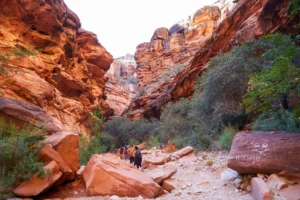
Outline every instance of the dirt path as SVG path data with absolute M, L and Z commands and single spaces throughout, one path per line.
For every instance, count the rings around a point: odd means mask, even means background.
M 162 197 L 156 199 L 189 200 L 195 200 L 199 199 L 204 200 L 228 200 L 253 200 L 252 196 L 247 192 L 238 190 L 232 185 L 228 183 L 223 182 L 220 177 L 220 173 L 226 169 L 226 158 L 227 154 L 215 153 L 207 153 L 203 152 L 198 154 L 197 160 L 192 162 L 188 162 L 183 159 L 174 162 L 177 166 L 177 173 L 172 177 L 178 179 L 180 183 L 180 187 L 174 190 L 170 193 Z
M 168 162 L 167 164 L 176 164 L 177 168 L 177 173 L 171 178 L 175 178 L 179 180 L 179 186 L 170 193 L 157 198 L 155 199 L 160 200 L 166 199 L 175 200 L 220 200 L 253 200 L 253 199 L 250 193 L 245 191 L 241 191 L 235 188 L 232 184 L 223 182 L 220 177 L 222 171 L 226 170 L 226 154 L 220 152 L 214 153 L 200 152 L 202 153 L 198 153 L 197 157 L 192 159 L 190 158 L 185 159 L 183 158 L 179 160 L 175 161 Z M 68 198 L 66 199 L 79 200 L 116 200 L 120 199 L 125 200 L 145 200 L 141 197 L 133 198 L 120 198 L 116 196 L 111 197 L 107 196 L 105 197 L 96 197 Z

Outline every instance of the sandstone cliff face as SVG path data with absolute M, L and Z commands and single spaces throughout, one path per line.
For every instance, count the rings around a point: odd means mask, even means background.
M 0 5 L 0 64 L 1 68 L 0 79 L 0 94 L 2 97 L 15 99 L 28 103 L 34 104 L 42 108 L 49 116 L 60 131 L 65 131 L 86 133 L 87 131 L 85 124 L 89 114 L 95 107 L 101 107 L 105 115 L 109 115 L 111 110 L 105 102 L 103 98 L 104 89 L 107 79 L 104 75 L 113 60 L 112 57 L 98 41 L 96 35 L 80 28 L 81 25 L 79 19 L 65 4 L 62 0 L 1 0 Z M 18 112 L 17 108 L 14 112 Z
M 255 0 L 223 1 L 221 0 L 215 4 L 219 7 L 205 7 L 197 11 L 195 15 L 189 19 L 187 24 L 178 23 L 169 29 L 157 29 L 150 43 L 144 43 L 138 46 L 135 56 L 138 66 L 137 71 L 139 83 L 144 88 L 143 92 L 130 104 L 127 114 L 128 118 L 137 119 L 143 117 L 159 117 L 162 106 L 171 101 L 175 101 L 182 97 L 190 97 L 193 93 L 193 86 L 196 79 L 207 66 L 211 58 L 217 55 L 221 52 L 226 52 L 230 50 L 232 46 L 241 44 L 253 38 L 265 35 L 282 29 L 286 29 L 288 25 L 287 0 Z M 160 78 L 161 74 L 172 69 L 177 65 L 181 65 L 179 72 L 171 73 L 171 75 Z M 164 30 L 165 34 L 161 33 Z
M 127 54 L 119 58 L 114 59 L 114 61 L 111 65 L 109 70 L 107 71 L 106 75 L 109 79 L 105 86 L 105 95 L 107 98 L 107 102 L 110 107 L 114 110 L 114 116 L 120 116 L 123 112 L 129 105 L 133 97 L 135 96 L 138 89 L 135 70 L 136 68 L 136 63 L 133 56 L 129 54 Z

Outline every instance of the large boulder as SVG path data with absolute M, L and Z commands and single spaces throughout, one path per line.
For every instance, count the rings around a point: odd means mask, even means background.
M 86 186 L 86 191 L 89 196 L 95 196 L 116 195 L 120 197 L 136 197 L 140 195 L 145 198 L 154 198 L 162 194 L 163 194 L 163 189 L 158 185 L 149 177 L 135 167 L 131 165 L 127 162 L 119 159 L 115 156 L 111 154 L 106 154 L 98 155 L 94 154 L 88 163 L 83 173 L 83 178 L 85 182 Z
M 157 168 L 153 170 L 147 171 L 146 174 L 150 177 L 158 184 L 162 184 L 162 182 L 166 179 L 170 178 L 177 172 L 177 168 L 176 165 L 172 164 L 168 165 L 166 165 L 161 168 Z
M 53 184 L 61 178 L 62 174 L 57 163 L 55 161 L 51 161 L 49 164 L 44 167 L 45 173 L 49 173 L 43 178 L 39 178 L 37 174 L 34 174 L 30 179 L 25 181 L 19 185 L 16 189 L 13 190 L 13 192 L 16 196 L 25 197 L 31 197 L 36 196 L 44 192 L 50 188 Z
M 231 168 L 240 173 L 255 173 L 272 174 L 272 173 L 279 174 L 277 173 L 295 174 L 300 173 L 300 161 L 299 157 L 300 145 L 300 134 L 298 133 L 275 131 L 270 132 L 260 131 L 253 131 L 249 132 L 240 132 L 236 134 L 232 144 L 231 150 L 227 159 L 227 165 Z
M 63 174 L 63 176 L 61 178 L 61 182 L 66 181 L 64 180 L 69 181 L 75 178 L 75 174 L 72 170 L 63 159 L 59 153 L 53 149 L 51 145 L 50 144 L 46 144 L 40 151 L 38 157 L 39 155 L 39 160 L 46 164 L 50 163 L 51 161 L 55 161 L 58 165 L 60 170 Z
M 47 144 L 51 144 L 53 148 L 57 151 L 72 170 L 75 174 L 78 171 L 79 167 L 79 137 L 77 134 L 73 134 L 68 132 L 63 132 L 58 134 L 54 134 L 50 136 L 45 140 Z

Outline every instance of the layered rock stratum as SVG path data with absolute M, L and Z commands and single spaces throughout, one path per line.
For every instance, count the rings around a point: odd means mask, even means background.
M 155 32 L 150 42 L 143 43 L 137 46 L 135 57 L 137 64 L 137 75 L 141 91 L 131 103 L 125 115 L 132 119 L 138 119 L 144 117 L 148 118 L 155 117 L 159 118 L 161 109 L 165 104 L 171 101 L 175 101 L 183 97 L 190 97 L 193 93 L 193 87 L 196 79 L 208 66 L 210 59 L 223 52 L 229 51 L 233 46 L 242 44 L 254 38 L 279 31 L 287 31 L 291 32 L 293 22 L 288 20 L 287 0 L 237 0 L 233 1 L 221 0 L 211 6 L 206 6 L 200 9 L 192 16 L 174 25 L 170 28 L 158 28 Z
M 71 11 L 62 0 L 2 0 L 0 3 L 0 65 L 1 69 L 0 78 L 0 95 L 8 101 L 14 99 L 28 104 L 37 106 L 46 113 L 56 126 L 54 132 L 65 131 L 76 133 L 88 133 L 87 119 L 92 110 L 100 108 L 106 116 L 110 115 L 112 111 L 104 100 L 104 92 L 105 84 L 108 78 L 104 76 L 114 59 L 99 42 L 96 35 L 81 28 L 81 24 L 79 19 L 76 14 Z M 8 118 L 15 118 L 18 114 L 19 110 L 17 106 L 7 104 L 5 108 L 13 110 L 14 115 L 9 114 L 0 109 L 0 114 Z M 22 113 L 31 113 L 32 110 L 24 111 L 28 106 L 23 107 Z M 33 116 L 32 121 L 35 121 Z
M 134 59 L 134 56 L 130 54 L 125 54 L 127 55 L 117 58 L 115 58 L 109 69 L 105 75 L 109 78 L 106 84 L 105 93 L 107 98 L 107 102 L 114 111 L 114 116 L 120 116 L 123 112 L 129 105 L 131 101 L 135 96 L 138 91 L 138 87 L 137 83 L 135 69 L 136 71 L 136 63 Z

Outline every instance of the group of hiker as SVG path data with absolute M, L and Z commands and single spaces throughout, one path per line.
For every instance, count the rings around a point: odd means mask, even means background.
M 141 152 L 138 148 L 137 146 L 130 145 L 128 149 L 128 146 L 126 145 L 122 146 L 121 146 L 119 150 L 120 154 L 120 159 L 124 160 L 129 160 L 131 165 L 132 163 L 139 169 L 141 166 L 142 160 L 142 156 Z

